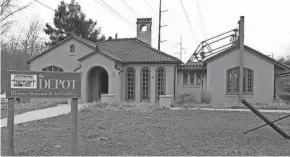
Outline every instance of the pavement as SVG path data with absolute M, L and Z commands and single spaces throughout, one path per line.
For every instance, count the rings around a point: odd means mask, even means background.
M 70 113 L 71 109 L 71 105 L 67 104 L 65 105 L 61 105 L 54 107 L 39 110 L 23 113 L 24 114 L 15 115 L 14 120 L 14 124 L 17 124 L 32 121 L 44 119 Z M 248 109 L 223 109 L 203 108 L 188 108 L 188 110 L 195 110 L 214 111 L 225 111 L 244 112 L 252 112 Z M 290 110 L 262 110 L 261 108 L 260 112 L 269 113 L 290 113 Z M 3 118 L 5 119 L 1 119 L 1 127 L 6 127 L 7 125 L 7 118 Z M 83 108 L 89 104 L 79 104 L 78 106 L 79 110 Z M 170 108 L 173 110 L 184 110 L 184 108 Z
M 61 115 L 70 113 L 71 109 L 71 105 L 69 104 L 63 104 L 55 107 L 47 108 L 24 113 L 23 114 L 15 115 L 14 120 L 14 124 L 17 124 L 32 121 L 44 119 Z M 1 127 L 6 127 L 7 125 L 7 118 L 3 118 L 2 120 L 1 118 Z M 79 110 L 85 107 L 88 104 L 79 104 L 78 107 Z
M 212 111 L 227 111 L 242 112 L 252 112 L 251 110 L 247 109 L 222 109 L 206 108 L 188 108 L 188 110 L 197 110 Z M 257 109 L 261 112 L 266 113 L 290 113 L 290 110 L 273 110 Z M 184 110 L 184 108 L 170 108 L 173 110 Z

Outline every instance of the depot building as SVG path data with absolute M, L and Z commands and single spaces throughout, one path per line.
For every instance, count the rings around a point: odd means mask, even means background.
M 179 59 L 156 49 L 151 46 L 152 34 L 152 18 L 138 18 L 136 23 L 137 27 L 137 38 L 110 38 L 107 40 L 95 43 L 84 39 L 73 34 L 57 44 L 40 54 L 34 57 L 28 61 L 31 71 L 73 72 L 77 72 L 81 73 L 81 96 L 80 103 L 98 101 L 102 99 L 111 101 L 122 102 L 126 101 L 135 102 L 156 102 L 163 95 L 171 96 L 172 100 L 184 94 L 189 94 L 194 95 L 197 101 L 203 101 L 205 96 L 214 104 L 230 104 L 238 101 L 239 77 L 239 56 L 240 48 L 238 44 L 232 46 L 212 56 L 201 61 L 197 61 L 189 60 L 186 64 L 182 63 Z M 243 96 L 251 103 L 268 103 L 272 102 L 275 96 L 274 89 L 274 73 L 290 69 L 285 65 L 280 63 L 258 51 L 250 47 L 245 45 L 244 54 Z

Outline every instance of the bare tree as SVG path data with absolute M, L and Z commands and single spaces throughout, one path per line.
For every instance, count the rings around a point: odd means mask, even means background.
M 40 37 L 41 28 L 42 28 L 38 21 L 32 21 L 28 29 L 24 35 L 25 35 L 23 40 L 22 42 L 23 48 L 25 52 L 28 56 L 33 56 L 40 53 L 44 50 L 44 39 Z
M 29 26 L 27 29 L 22 29 L 19 34 L 10 37 L 7 43 L 3 44 L 1 47 L 1 84 L 3 88 L 7 82 L 6 73 L 7 70 L 28 70 L 28 67 L 26 63 L 28 59 L 29 59 L 34 55 L 41 53 L 44 50 L 45 46 L 44 41 L 40 36 L 40 34 L 42 26 L 41 27 L 38 21 L 33 21 Z M 5 91 L 6 90 L 1 88 L 1 93 Z
M 1 19 L 0 17 L 1 25 L 1 36 L 5 35 L 8 31 L 12 25 L 13 24 L 16 22 L 10 19 L 12 18 L 9 18 L 18 12 L 19 12 L 30 6 L 30 4 L 33 2 L 29 2 L 28 4 L 21 6 L 17 5 L 17 3 L 19 3 L 14 0 L 1 0 L 1 8 L 0 13 Z

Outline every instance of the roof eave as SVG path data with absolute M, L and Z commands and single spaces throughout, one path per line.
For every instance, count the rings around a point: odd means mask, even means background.
M 30 64 L 31 62 L 45 54 L 61 45 L 62 44 L 70 40 L 70 39 L 74 39 L 80 42 L 85 45 L 94 49 L 95 47 L 91 45 L 84 41 L 85 40 L 87 39 L 82 39 L 73 34 L 69 36 L 65 39 L 54 45 L 48 49 L 41 53 L 35 56 L 26 62 L 26 64 Z M 88 42 L 90 42 L 89 40 Z

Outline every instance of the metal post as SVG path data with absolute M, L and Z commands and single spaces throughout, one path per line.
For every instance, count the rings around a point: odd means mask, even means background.
M 159 9 L 159 27 L 158 40 L 158 50 L 160 50 L 161 36 L 161 12 L 162 14 L 161 9 L 161 4 L 162 4 L 161 0 L 160 0 Z
M 72 120 L 71 133 L 71 141 L 72 155 L 75 156 L 77 155 L 77 121 L 78 105 L 78 98 L 72 98 L 71 101 L 71 112 L 72 118 L 71 116 Z
M 182 34 L 180 37 L 180 59 L 182 62 L 182 49 L 183 51 L 182 42 Z
M 255 114 L 260 118 L 266 123 L 270 126 L 277 132 L 282 136 L 287 139 L 290 139 L 290 138 L 286 133 L 273 123 L 260 112 L 249 103 L 244 99 L 243 98 L 242 103 L 247 107 Z
M 260 126 L 245 132 L 242 134 L 245 134 L 258 129 L 268 125 L 270 124 L 265 124 Z M 290 115 L 289 115 L 282 117 L 271 122 L 272 123 L 279 121 L 286 118 L 290 117 Z
M 8 140 L 8 156 L 13 156 L 14 154 L 14 98 L 8 98 L 8 113 L 7 124 Z
M 239 72 L 240 71 L 239 75 L 238 79 L 239 77 L 239 103 L 241 102 L 243 93 L 243 71 L 244 67 L 243 69 L 244 55 L 244 16 L 242 16 L 240 17 L 239 26 L 239 34 L 240 50 L 239 60 L 240 62 L 240 68 Z

